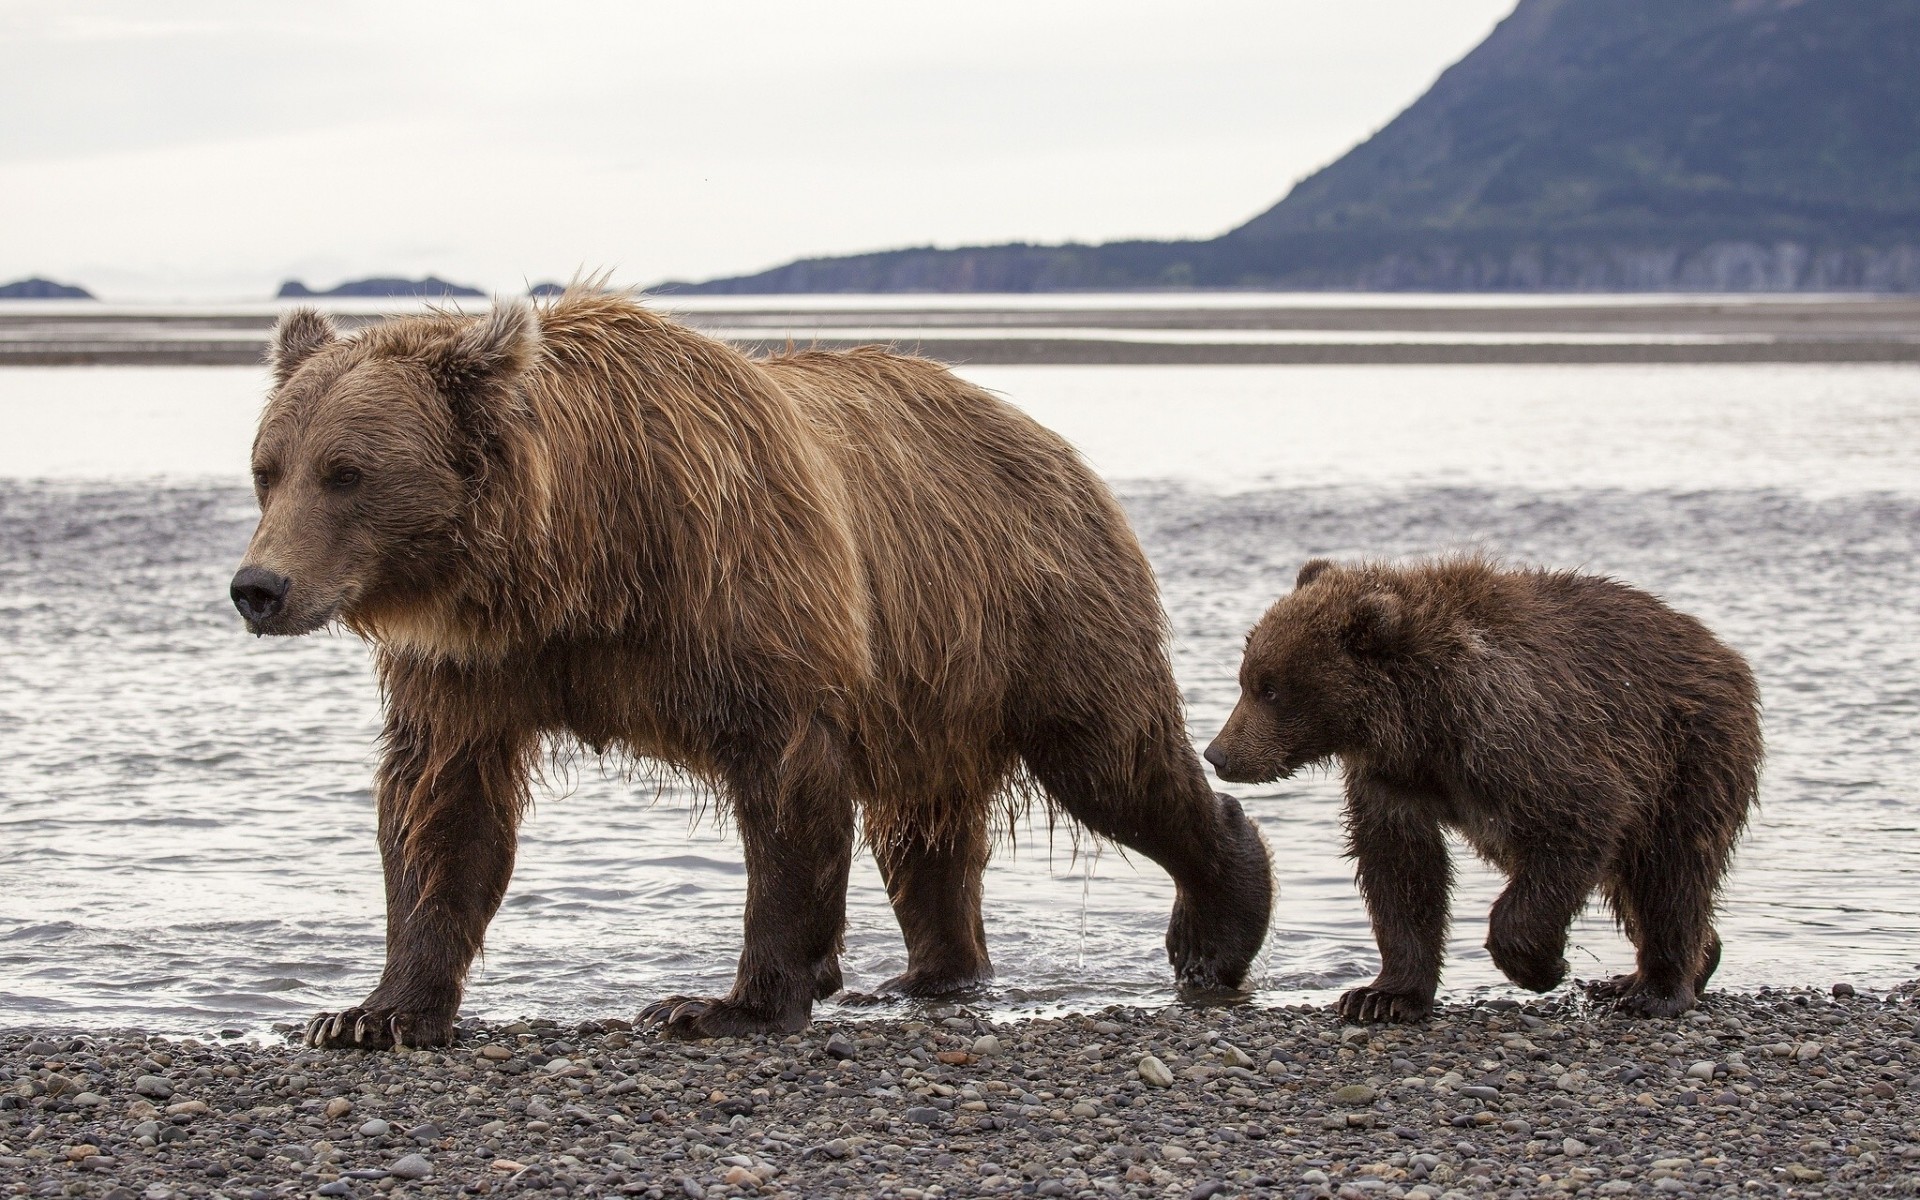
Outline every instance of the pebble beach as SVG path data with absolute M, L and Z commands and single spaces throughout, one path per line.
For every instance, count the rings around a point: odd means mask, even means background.
M 657 1198 L 1042 1196 L 1047 1197 L 1453 1197 L 1491 1195 L 1911 1195 L 1920 1190 L 1920 984 L 1873 994 L 1835 989 L 1710 994 L 1701 1008 L 1677 1020 L 1633 1021 L 1567 996 L 1446 1006 L 1426 1025 L 1349 1027 L 1318 1008 L 1107 1009 L 1093 1014 L 997 1024 L 960 1006 L 810 1028 L 794 1037 L 666 1042 L 623 1021 L 465 1023 L 453 1048 L 375 1053 L 306 1050 L 290 1028 L 281 1042 L 18 1030 L 0 1033 L 0 1195 L 166 1200 L 171 1197 L 617 1195 Z

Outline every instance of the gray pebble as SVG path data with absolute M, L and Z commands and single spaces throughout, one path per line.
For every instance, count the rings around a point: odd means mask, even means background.
M 387 1136 L 391 1130 L 391 1125 L 387 1121 L 377 1118 L 372 1118 L 360 1125 L 357 1132 L 363 1137 L 374 1138 Z
M 170 1081 L 160 1076 L 148 1074 L 139 1076 L 134 1083 L 134 1090 L 138 1095 L 154 1099 L 164 1100 L 173 1096 L 175 1089 Z
M 389 1173 L 396 1178 L 412 1180 L 425 1178 L 433 1174 L 433 1165 L 425 1156 L 416 1153 L 402 1156 L 388 1168 Z

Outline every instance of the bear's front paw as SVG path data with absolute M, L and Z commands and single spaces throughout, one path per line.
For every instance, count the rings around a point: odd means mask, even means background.
M 774 1016 L 725 999 L 675 996 L 648 1005 L 639 1015 L 638 1024 L 655 1028 L 664 1036 L 683 1039 L 747 1036 L 765 1033 L 794 1033 L 808 1026 L 810 1014 L 804 1011 L 796 1015 Z
M 1356 1023 L 1400 1023 L 1424 1020 L 1431 1015 L 1433 1008 L 1432 996 L 1426 993 L 1369 985 L 1348 990 L 1335 1005 L 1335 1011 L 1342 1019 Z
M 1674 1017 L 1689 1011 L 1697 1006 L 1697 996 L 1693 990 L 1682 985 L 1664 989 L 1651 986 L 1636 972 L 1587 985 L 1587 994 L 1596 1002 L 1611 1003 L 1618 1012 L 1637 1017 Z
M 338 1014 L 322 1013 L 311 1020 L 307 1028 L 305 1039 L 307 1045 L 314 1048 L 379 1050 L 397 1047 L 449 1046 L 453 1040 L 453 1014 L 415 1012 L 375 1006 L 350 1008 Z

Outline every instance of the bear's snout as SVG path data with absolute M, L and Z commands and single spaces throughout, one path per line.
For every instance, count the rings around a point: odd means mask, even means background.
M 230 588 L 230 594 L 235 607 L 251 628 L 256 628 L 280 612 L 292 582 L 289 578 L 259 567 L 243 567 L 233 578 Z
M 1246 764 L 1241 763 L 1237 771 L 1234 757 L 1221 745 L 1223 738 L 1217 738 L 1203 751 L 1203 756 L 1214 769 L 1216 776 L 1224 782 L 1245 784 L 1265 782 L 1257 770 L 1248 770 Z

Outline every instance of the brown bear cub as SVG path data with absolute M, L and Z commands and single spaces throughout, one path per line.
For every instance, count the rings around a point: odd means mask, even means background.
M 1505 976 L 1529 990 L 1549 991 L 1568 974 L 1564 953 L 1569 926 L 1597 888 L 1637 950 L 1637 970 L 1592 988 L 1636 1015 L 1669 1016 L 1691 1009 L 1720 961 L 1720 943 L 1711 921 L 1731 853 L 1755 800 L 1762 748 L 1756 685 L 1746 662 L 1697 621 L 1618 581 L 1570 572 L 1501 569 L 1481 559 L 1465 558 L 1401 567 L 1310 562 L 1249 635 L 1236 707 L 1205 755 L 1223 780 L 1268 782 L 1333 757 L 1344 767 L 1350 848 L 1383 962 L 1378 979 L 1342 997 L 1336 1011 L 1354 1021 L 1409 1021 L 1430 1014 L 1441 973 L 1452 878 L 1443 829 L 1456 830 L 1510 882 L 1491 910 L 1487 950 Z
M 287 314 L 272 343 L 273 383 L 251 456 L 261 519 L 230 592 L 251 632 L 298 636 L 339 622 L 371 642 L 387 711 L 376 797 L 387 906 L 386 970 L 360 1005 L 315 1019 L 308 1040 L 319 1047 L 447 1043 L 467 972 L 509 883 L 531 770 L 552 738 L 675 766 L 706 786 L 738 823 L 748 872 L 744 949 L 726 997 L 668 999 L 644 1015 L 676 1036 L 721 1036 L 802 1028 L 816 999 L 838 992 L 848 872 L 860 814 L 906 942 L 907 971 L 878 990 L 927 997 L 975 986 L 991 976 L 980 908 L 993 819 L 1036 790 L 1064 815 L 1162 865 L 1178 886 L 1165 944 L 1180 985 L 1199 991 L 1239 988 L 1267 932 L 1272 887 L 1265 845 L 1234 800 L 1215 796 L 1185 732 L 1154 576 L 1116 501 L 1070 446 L 1013 407 L 930 362 L 871 349 L 752 358 L 620 297 L 573 292 L 542 309 L 507 303 L 484 317 L 403 317 L 344 336 L 310 309 Z

